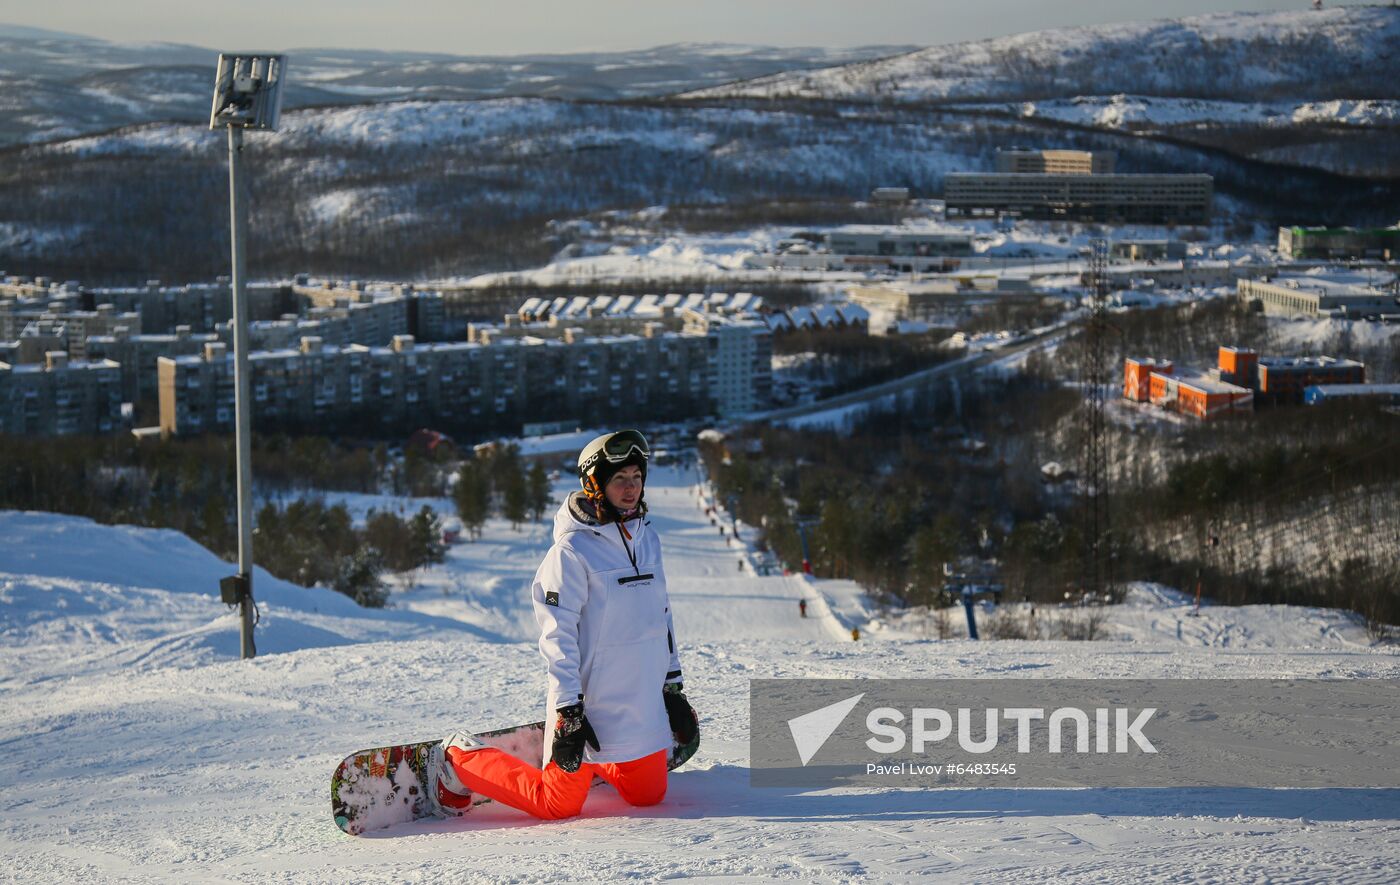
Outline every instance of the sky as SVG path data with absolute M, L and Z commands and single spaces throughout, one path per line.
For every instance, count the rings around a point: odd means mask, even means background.
M 1113 0 L 682 0 L 512 0 L 240 0 L 224 4 L 185 0 L 73 0 L 33 4 L 32 0 L 0 0 L 0 23 L 75 33 L 120 42 L 175 42 L 234 51 L 336 48 L 419 50 L 460 54 L 514 54 L 638 49 L 678 42 L 719 42 L 789 46 L 845 47 L 880 44 L 933 45 L 1064 26 L 1174 17 L 1229 10 L 1304 9 L 1311 0 Z

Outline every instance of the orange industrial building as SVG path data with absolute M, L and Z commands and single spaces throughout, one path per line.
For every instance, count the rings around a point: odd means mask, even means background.
M 1150 403 L 1203 419 L 1253 410 L 1255 404 L 1302 403 L 1305 388 L 1317 385 L 1364 384 L 1364 365 L 1356 361 L 1326 357 L 1287 357 L 1261 358 L 1254 349 L 1222 345 L 1218 352 L 1218 366 L 1205 373 L 1177 370 L 1171 361 L 1151 358 L 1129 357 L 1125 359 L 1123 395 L 1127 400 Z
M 1316 385 L 1365 384 L 1365 365 L 1352 360 L 1324 357 L 1288 357 L 1264 358 L 1259 361 L 1257 386 L 1262 404 L 1301 404 L 1304 399 L 1304 389 Z
M 1243 387 L 1257 388 L 1259 356 L 1253 349 L 1232 346 L 1220 346 L 1217 366 L 1220 380 Z
M 1232 414 L 1253 412 L 1253 391 L 1217 379 L 1205 374 L 1191 373 L 1172 375 L 1153 372 L 1150 378 L 1150 402 L 1169 410 L 1203 419 L 1210 419 Z
M 1174 367 L 1171 361 L 1148 358 L 1127 357 L 1125 361 L 1124 388 L 1123 395 L 1126 399 L 1137 402 L 1150 402 L 1150 380 L 1153 373 L 1172 375 Z

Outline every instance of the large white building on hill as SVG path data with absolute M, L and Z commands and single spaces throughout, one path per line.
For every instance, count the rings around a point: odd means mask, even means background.
M 1237 295 L 1243 301 L 1256 307 L 1267 316 L 1302 316 L 1350 318 L 1400 313 L 1400 304 L 1395 293 L 1372 286 L 1363 274 L 1336 272 L 1326 275 L 1293 275 L 1264 280 L 1240 279 L 1237 283 Z

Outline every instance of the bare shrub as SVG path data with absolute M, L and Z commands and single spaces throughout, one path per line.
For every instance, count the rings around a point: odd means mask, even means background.
M 948 607 L 939 607 L 933 610 L 932 622 L 934 631 L 940 640 L 946 640 L 956 637 L 956 632 L 951 615 L 952 609 Z
M 998 608 L 986 622 L 983 631 L 988 638 L 997 640 L 1034 638 L 1029 627 L 1033 626 L 1028 615 L 1018 613 L 1012 610 L 1004 608 Z
M 1106 638 L 1107 612 L 1100 606 L 1090 606 L 1074 611 L 1066 611 L 1059 620 L 1058 627 L 1062 639 L 1074 641 L 1092 641 Z

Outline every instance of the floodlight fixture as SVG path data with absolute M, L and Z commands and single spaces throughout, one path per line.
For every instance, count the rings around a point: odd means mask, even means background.
M 257 53 L 225 54 L 219 56 L 210 122 L 210 129 L 230 127 L 270 131 L 276 130 L 280 116 L 285 56 L 278 54 Z
M 236 460 L 237 472 L 238 574 L 224 583 L 222 598 L 240 606 L 242 659 L 255 656 L 253 632 L 256 610 L 253 598 L 252 505 L 250 370 L 248 358 L 248 312 L 244 248 L 247 228 L 247 214 L 242 171 L 244 130 L 275 131 L 279 122 L 286 56 L 266 53 L 223 54 L 219 56 L 209 128 L 228 130 L 230 202 L 231 288 L 234 363 Z

